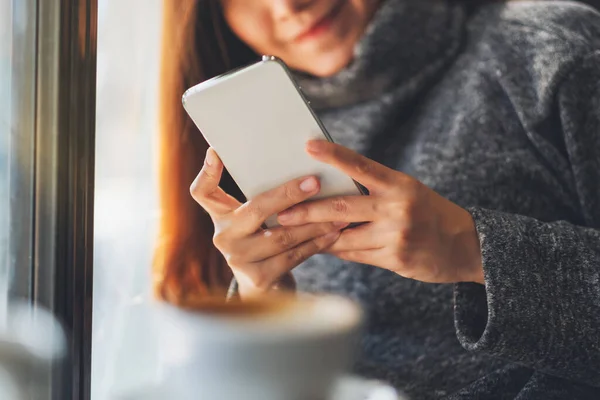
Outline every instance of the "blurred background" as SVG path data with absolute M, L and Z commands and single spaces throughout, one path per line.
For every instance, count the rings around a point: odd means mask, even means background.
M 156 193 L 157 162 L 157 112 L 162 0 L 0 0 L 0 335 L 7 324 L 7 304 L 10 297 L 44 305 L 57 315 L 67 330 L 72 359 L 63 376 L 71 387 L 72 395 L 61 398 L 77 398 L 91 386 L 91 400 L 107 400 L 112 390 L 136 386 L 161 375 L 159 354 L 140 350 L 154 341 L 151 317 L 143 305 L 150 297 L 150 268 L 159 212 Z M 46 67 L 58 76 L 59 63 L 51 57 L 60 37 L 76 44 L 93 55 L 95 41 L 94 20 L 97 16 L 97 58 L 90 58 L 88 64 L 73 63 L 75 69 L 61 77 L 85 82 L 86 76 L 80 76 L 77 71 L 96 66 L 94 88 L 88 88 L 95 97 L 95 114 L 88 117 L 96 131 L 94 153 L 72 163 L 91 161 L 95 170 L 94 207 L 75 202 L 86 193 L 73 193 L 67 181 L 48 187 L 43 177 L 47 166 L 54 168 L 53 154 L 61 154 L 61 143 L 68 147 L 84 144 L 73 141 L 53 142 L 51 129 L 46 129 L 46 106 L 55 107 L 52 98 L 44 100 L 40 95 L 55 90 L 51 83 L 44 87 Z M 43 222 L 52 210 L 45 212 L 46 196 L 63 195 L 73 199 L 73 213 L 81 209 L 93 213 L 93 231 L 88 237 L 79 231 L 78 219 L 67 210 L 71 227 L 59 227 L 45 236 Z M 42 254 L 55 246 L 59 249 L 84 249 L 70 257 L 56 258 L 65 262 L 46 267 Z M 93 244 L 93 261 L 77 259 L 87 246 L 75 240 L 83 236 Z M 71 21 L 61 32 L 52 22 Z M 73 238 L 60 247 L 61 233 Z M 80 96 L 70 105 L 76 109 L 86 96 Z M 42 41 L 47 28 L 55 37 Z M 86 34 L 77 39 L 75 32 Z M 598 6 L 600 1 L 592 0 L 591 4 Z M 73 133 L 81 127 L 73 126 Z

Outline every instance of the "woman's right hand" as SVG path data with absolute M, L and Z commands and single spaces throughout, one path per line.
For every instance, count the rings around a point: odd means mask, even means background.
M 223 169 L 223 164 L 213 149 L 209 147 L 203 167 L 191 186 L 190 190 L 193 197 L 210 215 L 215 226 L 214 245 L 223 254 L 237 281 L 240 295 L 246 297 L 266 292 L 283 276 L 311 256 L 325 250 L 339 238 L 341 230 L 349 224 L 317 223 L 291 227 L 278 227 L 266 230 L 261 228 L 266 219 L 316 195 L 321 190 L 317 177 L 307 177 L 293 180 L 277 188 L 264 193 L 243 204 L 222 190 L 219 185 Z

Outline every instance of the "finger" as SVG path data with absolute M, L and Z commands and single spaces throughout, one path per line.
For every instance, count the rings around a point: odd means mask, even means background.
M 256 290 L 269 290 L 274 283 L 282 276 L 287 273 L 310 257 L 321 252 L 330 246 L 340 237 L 340 231 L 335 231 L 327 234 L 304 243 L 296 247 L 262 262 L 254 264 L 254 275 L 251 280 Z
M 281 225 L 301 225 L 309 223 L 326 222 L 366 222 L 375 220 L 378 215 L 378 199 L 371 196 L 346 196 L 342 197 L 336 197 L 299 204 L 278 214 L 278 220 Z
M 261 231 L 253 235 L 240 246 L 240 254 L 244 254 L 248 261 L 253 262 L 262 261 L 282 253 L 310 240 L 323 236 L 331 232 L 336 232 L 342 229 L 348 225 L 347 223 L 321 223 L 319 224 L 310 224 L 293 227 L 279 227 L 272 229 Z
M 306 150 L 311 156 L 340 170 L 367 188 L 371 191 L 383 188 L 392 183 L 395 177 L 399 172 L 389 168 L 340 145 L 322 140 L 312 140 L 307 143 Z
M 381 234 L 377 234 L 373 229 L 372 224 L 366 224 L 355 228 L 348 229 L 342 232 L 340 237 L 331 247 L 326 250 L 329 252 L 363 251 L 372 250 L 376 250 L 385 247 L 383 241 L 385 239 Z
M 237 234 L 244 236 L 257 231 L 269 217 L 308 199 L 318 193 L 320 189 L 320 183 L 316 177 L 312 176 L 293 180 L 281 186 L 261 194 L 250 200 L 244 204 L 235 211 L 235 227 Z
M 190 187 L 190 192 L 193 198 L 211 215 L 217 216 L 230 213 L 241 206 L 241 203 L 221 189 L 219 185 L 223 170 L 223 164 L 213 148 L 208 148 L 204 164 L 200 172 L 193 182 Z

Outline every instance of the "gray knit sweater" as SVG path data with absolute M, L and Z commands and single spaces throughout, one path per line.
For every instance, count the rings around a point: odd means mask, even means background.
M 415 399 L 600 399 L 600 13 L 572 2 L 516 2 L 488 5 L 469 15 L 460 4 L 442 0 L 386 0 L 357 48 L 355 61 L 334 78 L 318 79 L 298 74 L 298 79 L 334 139 L 386 165 L 409 174 L 473 213 L 481 244 L 486 285 L 469 284 L 441 285 L 420 283 L 372 266 L 347 263 L 326 255 L 314 256 L 294 271 L 300 288 L 312 292 L 333 292 L 352 297 L 364 305 L 370 320 L 356 372 L 391 382 Z

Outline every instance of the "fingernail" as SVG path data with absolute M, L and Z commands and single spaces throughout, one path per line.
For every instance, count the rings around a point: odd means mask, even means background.
M 215 164 L 216 160 L 216 158 L 212 150 L 210 149 L 208 149 L 206 153 L 205 161 L 207 165 L 212 166 Z
M 316 190 L 318 186 L 317 180 L 313 177 L 310 177 L 301 182 L 300 187 L 300 188 L 303 192 L 310 193 Z
M 347 222 L 336 222 L 335 221 L 334 226 L 337 228 L 341 229 L 346 227 L 350 224 Z

